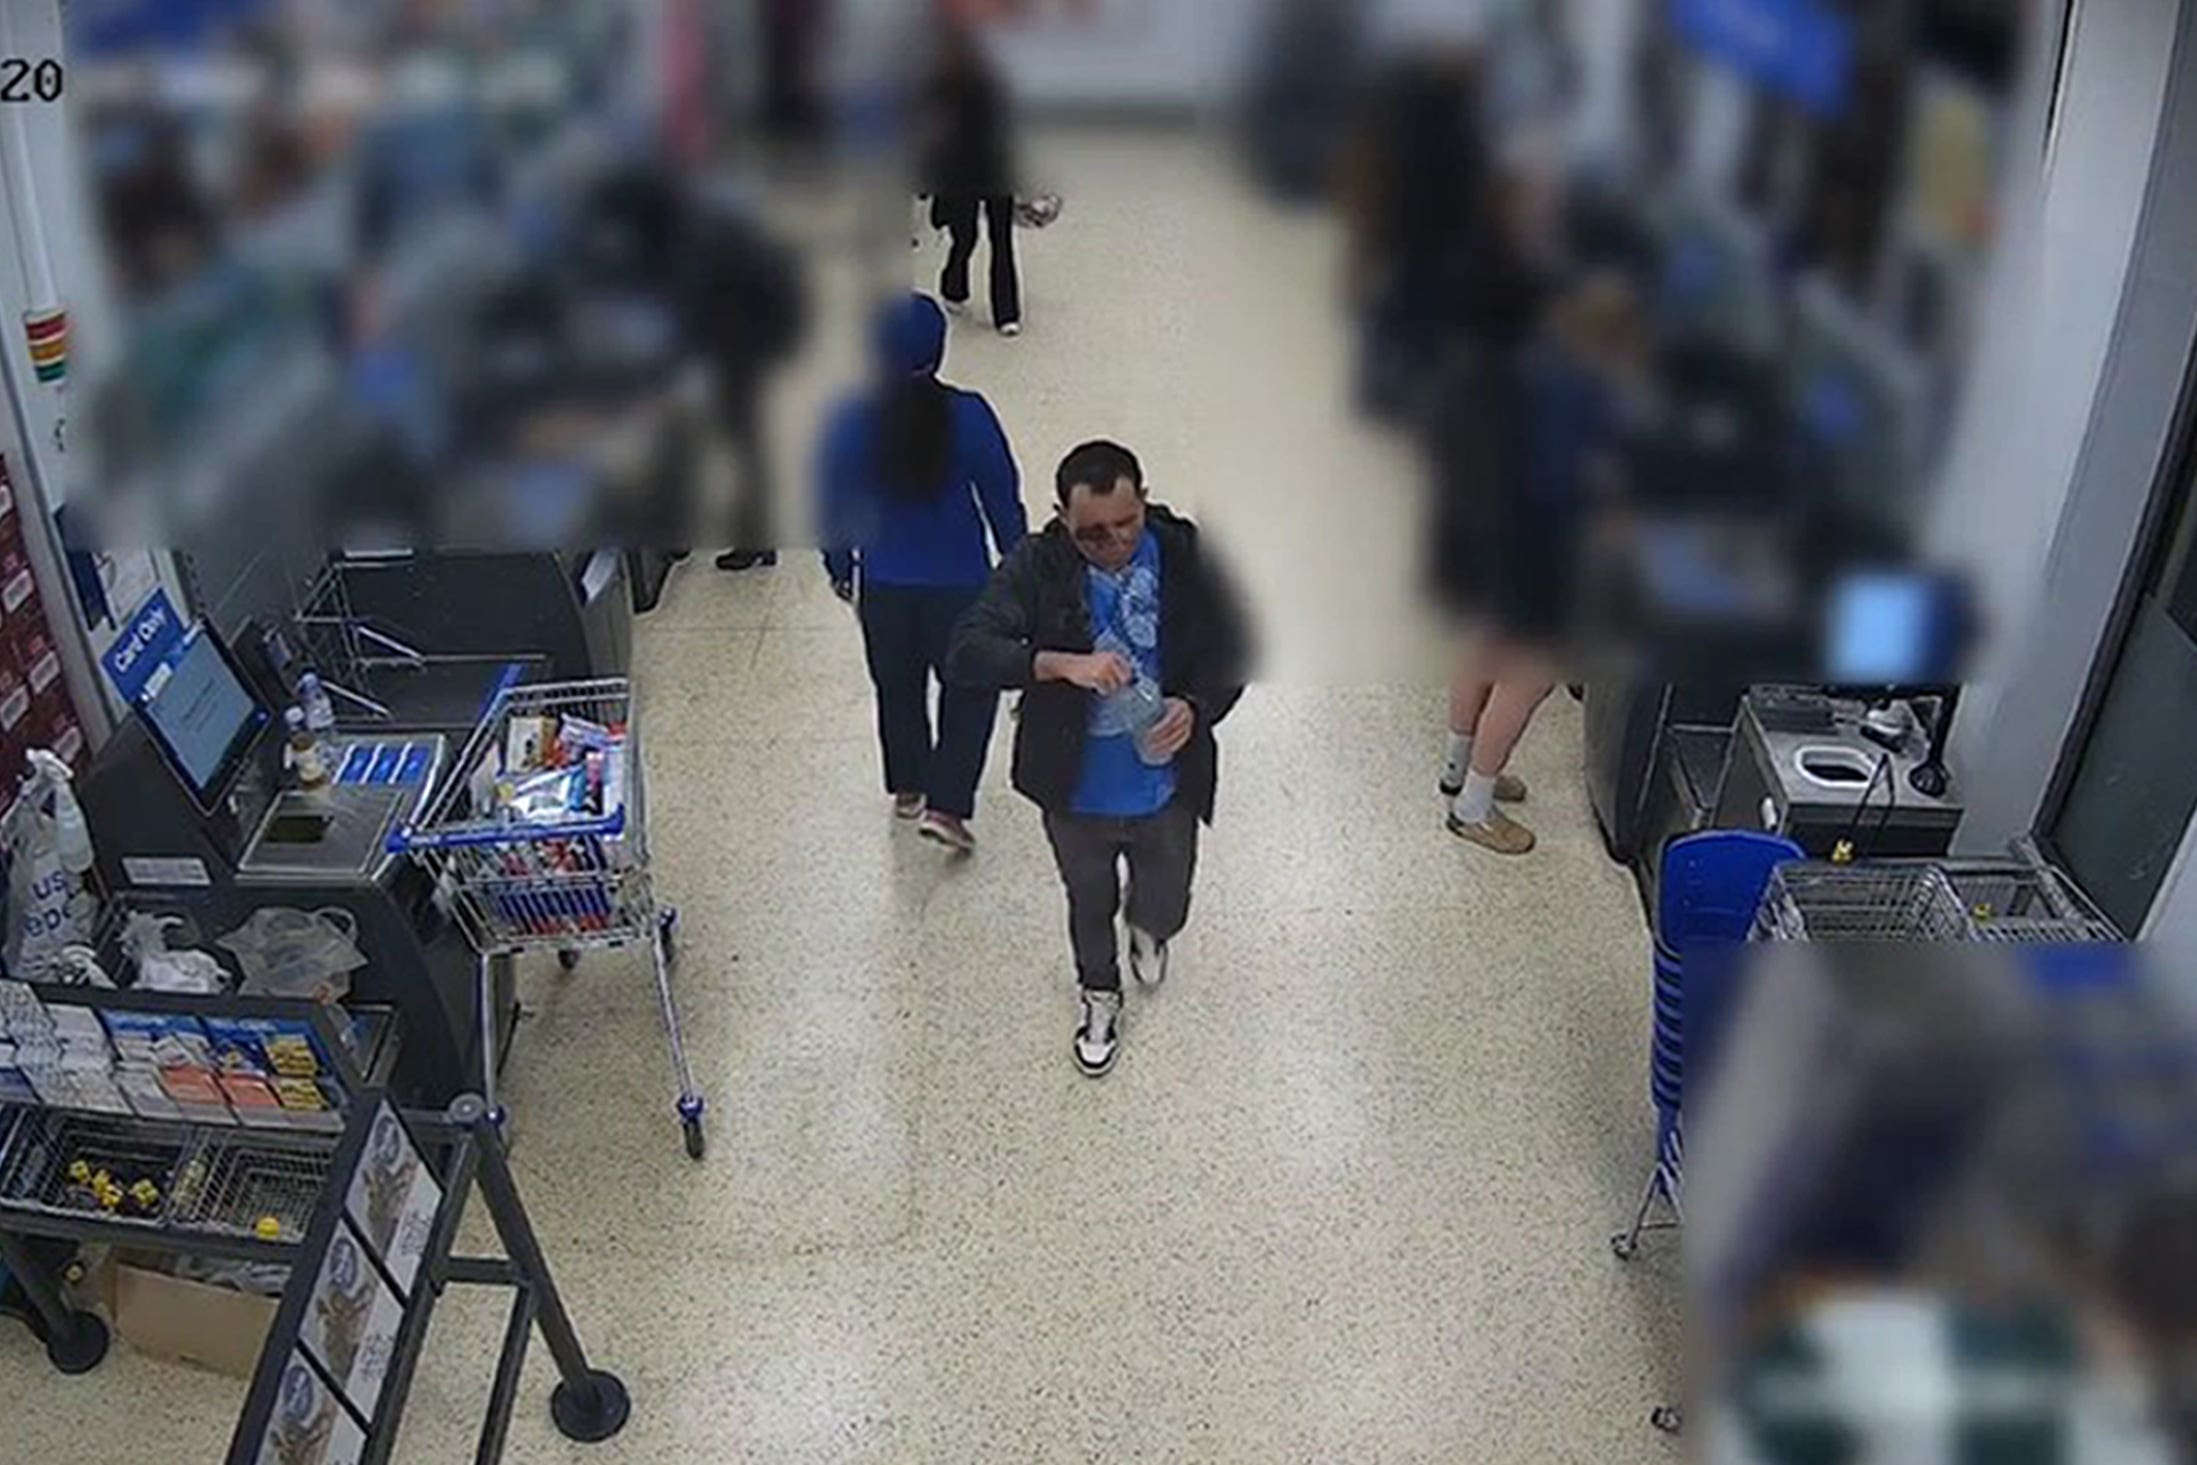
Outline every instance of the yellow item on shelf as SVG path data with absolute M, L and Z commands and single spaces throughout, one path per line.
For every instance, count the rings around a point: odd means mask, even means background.
M 283 1233 L 282 1223 L 276 1216 L 266 1215 L 258 1219 L 255 1225 L 255 1233 L 259 1239 L 270 1241 L 280 1240 Z

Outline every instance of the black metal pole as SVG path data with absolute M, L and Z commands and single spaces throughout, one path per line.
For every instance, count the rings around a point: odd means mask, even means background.
M 103 1361 L 110 1342 L 107 1326 L 95 1315 L 71 1309 L 47 1269 L 18 1236 L 0 1230 L 0 1260 L 28 1298 L 45 1328 L 43 1340 L 50 1361 L 59 1372 L 71 1375 L 86 1373 Z
M 0 1232 L 0 1260 L 29 1299 L 51 1336 L 67 1331 L 72 1313 L 61 1297 L 56 1286 L 43 1267 L 18 1238 L 9 1233 Z
M 516 1399 L 535 1316 L 533 1294 L 521 1284 L 515 1291 L 487 1412 L 476 1451 L 476 1465 L 496 1465 L 501 1460 Z
M 623 1383 L 612 1374 L 591 1369 L 521 1203 L 499 1133 L 482 1099 L 466 1094 L 452 1104 L 448 1118 L 473 1132 L 478 1145 L 480 1185 L 506 1251 L 533 1295 L 538 1326 L 562 1377 L 552 1397 L 552 1414 L 561 1432 L 576 1441 L 595 1442 L 616 1435 L 630 1415 L 630 1399 Z

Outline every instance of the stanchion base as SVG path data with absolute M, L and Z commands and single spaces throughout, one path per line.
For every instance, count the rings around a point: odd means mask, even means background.
M 67 1333 L 50 1336 L 45 1340 L 48 1360 L 59 1373 L 73 1376 L 90 1372 L 102 1363 L 109 1350 L 111 1339 L 108 1327 L 98 1316 L 87 1312 L 77 1312 L 72 1316 Z
M 608 1372 L 590 1371 L 589 1378 L 592 1388 L 584 1395 L 575 1393 L 568 1384 L 560 1382 L 551 1395 L 551 1413 L 558 1430 L 568 1439 L 582 1443 L 593 1443 L 607 1440 L 620 1432 L 629 1419 L 631 1410 L 630 1395 L 621 1380 Z

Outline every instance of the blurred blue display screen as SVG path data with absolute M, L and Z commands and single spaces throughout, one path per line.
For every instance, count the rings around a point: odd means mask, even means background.
M 1953 679 L 1961 636 L 1962 610 L 1956 586 L 1943 577 L 1913 571 L 1878 571 L 1849 574 L 1834 587 L 1827 606 L 1825 659 L 1828 682 L 1848 686 L 1930 685 Z

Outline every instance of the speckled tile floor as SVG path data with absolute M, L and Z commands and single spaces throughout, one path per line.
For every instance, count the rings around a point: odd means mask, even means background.
M 692 1051 L 714 1103 L 708 1163 L 681 1160 L 645 972 L 616 956 L 527 974 L 528 1019 L 509 1069 L 521 1181 L 583 1336 L 631 1384 L 637 1412 L 621 1439 L 591 1450 L 563 1443 L 546 1423 L 547 1359 L 536 1348 L 507 1458 L 516 1462 L 1619 1462 L 1669 1457 L 1643 1416 L 1673 1386 L 1678 1335 L 1672 1247 L 1619 1268 L 1604 1241 L 1635 1195 L 1645 1144 L 1646 943 L 1628 881 L 1602 856 L 1579 785 L 1577 710 L 1558 696 L 1520 754 L 1541 851 L 1507 864 L 1454 845 L 1433 790 L 1442 726 L 1440 642 L 1413 600 L 1416 501 L 1403 451 L 1349 423 L 1332 232 L 1317 219 L 1271 215 L 1207 144 L 1146 135 L 1054 142 L 1069 213 L 1026 244 L 1029 332 L 1017 342 L 958 324 L 947 376 L 991 394 L 1016 443 L 1037 512 L 1059 453 L 1085 435 L 1116 435 L 1140 449 L 1159 493 L 1209 524 L 1256 601 L 1266 649 L 1263 679 L 1225 730 L 1223 801 L 1169 989 L 1134 1005 L 1120 1069 L 1097 1085 L 1073 1072 L 1063 909 L 1034 813 L 1005 788 L 1005 720 L 987 778 L 977 859 L 955 865 L 891 821 L 879 790 L 856 630 L 808 557 L 738 580 L 691 562 L 639 635 L 661 884 L 684 908 L 681 996 Z M 79 1458 L 93 1441 L 144 1440 L 160 1460 L 217 1459 L 242 1391 L 234 1383 L 118 1353 L 89 1379 L 56 1380 L 18 1328 L 0 1327 L 0 1461 Z M 400 1459 L 465 1460 L 501 1322 L 499 1301 L 452 1294 L 415 1392 Z M 780 399 L 786 473 L 800 471 L 816 401 L 849 370 L 844 342 L 819 350 Z M 850 269 L 822 278 L 827 316 L 846 320 L 857 294 Z

